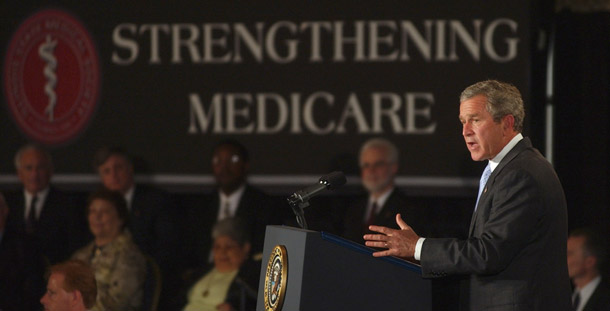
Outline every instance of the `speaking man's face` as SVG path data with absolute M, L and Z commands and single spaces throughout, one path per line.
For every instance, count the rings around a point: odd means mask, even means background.
M 494 158 L 502 149 L 506 144 L 505 129 L 508 125 L 505 117 L 499 122 L 495 122 L 492 116 L 486 109 L 487 98 L 482 95 L 478 95 L 464 101 L 460 105 L 460 113 L 459 118 L 463 126 L 462 134 L 465 140 L 467 147 L 471 154 L 471 158 L 475 161 L 481 161 Z

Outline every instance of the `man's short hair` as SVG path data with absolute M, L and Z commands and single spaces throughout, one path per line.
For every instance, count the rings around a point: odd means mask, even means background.
M 68 292 L 72 292 L 77 290 L 81 293 L 85 307 L 90 310 L 95 304 L 97 295 L 97 286 L 94 273 L 90 266 L 84 262 L 79 260 L 70 260 L 51 266 L 47 275 L 47 280 L 51 274 L 60 274 L 64 276 L 63 289 Z
M 96 172 L 99 167 L 103 165 L 111 156 L 119 156 L 123 158 L 132 166 L 132 160 L 128 154 L 123 148 L 119 147 L 112 147 L 104 146 L 97 151 L 94 156 L 93 161 L 93 167 Z
M 603 264 L 606 258 L 606 249 L 602 237 L 597 232 L 590 228 L 584 227 L 586 228 L 581 228 L 575 229 L 570 232 L 569 237 L 584 237 L 583 250 L 586 256 L 592 256 L 596 258 L 596 267 L 598 271 L 603 267 Z
M 371 148 L 381 148 L 387 150 L 388 154 L 387 153 L 388 162 L 394 164 L 398 163 L 399 157 L 399 153 L 397 147 L 393 143 L 386 139 L 382 138 L 373 138 L 366 141 L 362 146 L 359 153 L 359 158 L 361 158 L 363 152 Z
M 53 164 L 51 155 L 46 149 L 39 145 L 34 143 L 29 143 L 19 148 L 14 157 L 14 164 L 16 169 L 19 170 L 19 169 L 21 165 L 21 158 L 25 152 L 32 150 L 34 150 L 40 153 L 47 161 L 51 169 L 53 166 Z
M 220 148 L 224 146 L 229 146 L 235 148 L 236 151 L 238 155 L 243 161 L 244 163 L 248 163 L 250 159 L 249 160 L 249 155 L 248 151 L 245 146 L 238 141 L 233 139 L 227 139 L 221 141 L 215 145 L 213 149 L 213 153 L 214 153 Z
M 518 132 L 522 132 L 524 119 L 525 115 L 524 106 L 521 94 L 517 88 L 511 84 L 495 80 L 486 80 L 474 84 L 466 88 L 460 95 L 460 102 L 462 102 L 476 96 L 481 95 L 485 96 L 487 100 L 486 109 L 492 116 L 495 122 L 500 122 L 501 118 L 507 115 L 513 115 L 515 119 L 513 129 Z

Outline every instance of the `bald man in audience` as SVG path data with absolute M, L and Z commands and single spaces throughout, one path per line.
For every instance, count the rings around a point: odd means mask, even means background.
M 37 301 L 44 291 L 44 264 L 41 255 L 28 236 L 7 226 L 7 218 L 9 215 L 9 211 L 3 196 L 0 192 L 0 310 L 6 310 L 35 311 L 40 310 L 40 306 Z

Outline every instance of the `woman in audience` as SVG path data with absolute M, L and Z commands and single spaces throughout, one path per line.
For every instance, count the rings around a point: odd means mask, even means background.
M 187 284 L 193 284 L 186 295 L 187 301 L 183 311 L 193 311 L 218 310 L 222 311 L 235 310 L 256 310 L 256 292 L 260 271 L 260 263 L 248 259 L 251 246 L 245 225 L 239 220 L 235 218 L 226 218 L 216 223 L 212 231 L 212 236 L 214 240 L 213 249 L 213 265 L 204 269 L 205 273 L 200 273 Z M 246 301 L 245 306 L 241 304 L 242 299 Z
M 90 244 L 79 250 L 73 255 L 73 259 L 78 259 L 89 263 L 94 271 L 98 289 L 97 301 L 92 311 L 117 310 L 124 311 L 137 310 L 141 307 L 146 268 L 145 258 L 134 243 L 130 233 L 126 228 L 128 213 L 125 200 L 121 194 L 106 190 L 101 190 L 90 195 L 87 208 L 89 227 L 95 239 Z

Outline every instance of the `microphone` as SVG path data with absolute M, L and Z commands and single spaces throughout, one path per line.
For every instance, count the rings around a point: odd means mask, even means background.
M 296 192 L 290 197 L 289 196 L 288 200 L 291 205 L 307 202 L 311 198 L 315 196 L 324 190 L 333 190 L 345 184 L 346 182 L 346 178 L 342 171 L 335 171 L 320 178 L 318 183 Z

